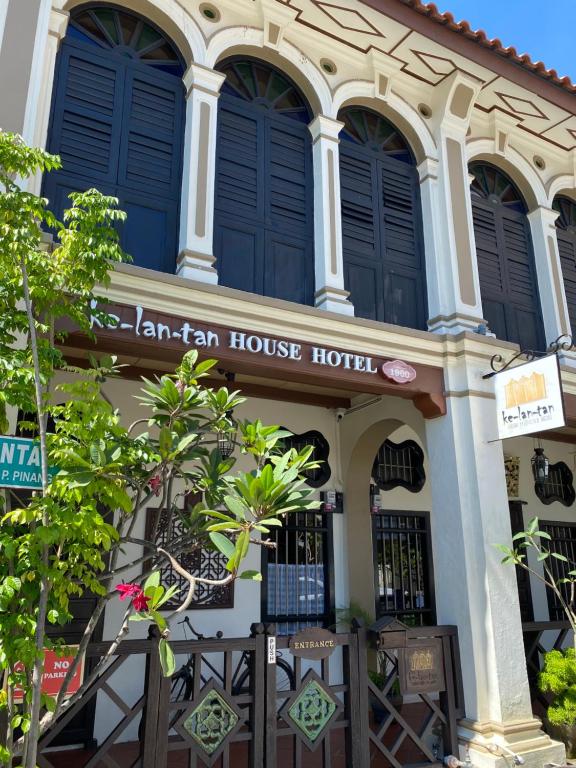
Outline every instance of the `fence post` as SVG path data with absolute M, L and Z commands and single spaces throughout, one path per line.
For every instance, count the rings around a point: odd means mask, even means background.
M 144 726 L 143 743 L 141 747 L 142 763 L 142 768 L 164 768 L 166 761 L 166 750 L 161 754 L 159 750 L 163 729 L 167 740 L 168 726 L 168 711 L 167 706 L 161 706 L 161 691 L 164 681 L 161 668 L 158 649 L 160 637 L 156 627 L 150 627 L 148 637 L 152 641 L 146 658 L 145 685 L 144 689 L 146 698 L 143 713 Z M 169 700 L 170 684 L 168 679 L 168 698 Z
M 351 714 L 350 723 L 352 743 L 352 754 L 353 768 L 369 768 L 370 764 L 369 711 L 369 698 L 367 660 L 367 631 L 361 620 L 355 619 L 352 622 L 352 634 L 355 638 L 355 646 L 356 650 L 355 659 L 351 661 L 351 669 L 355 660 L 356 673 L 355 698 L 353 689 L 351 691 Z M 352 688 L 352 675 L 351 677 L 351 690 Z
M 276 656 L 276 624 L 265 624 L 266 647 L 265 674 L 265 768 L 276 768 L 277 760 L 277 693 Z
M 250 768 L 264 768 L 265 762 L 265 744 L 266 736 L 265 719 L 266 715 L 265 682 L 265 675 L 267 660 L 266 638 L 264 624 L 254 623 L 251 627 L 251 637 L 255 639 L 255 649 L 251 659 L 250 686 L 250 693 L 253 702 L 252 709 L 252 721 L 250 725 L 252 736 L 250 748 Z

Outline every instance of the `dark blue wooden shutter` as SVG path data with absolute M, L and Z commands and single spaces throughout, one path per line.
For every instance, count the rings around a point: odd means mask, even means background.
M 299 121 L 275 112 L 273 105 L 268 111 L 259 103 L 233 95 L 225 89 L 219 100 L 215 203 L 215 236 L 214 247 L 220 284 L 246 291 L 305 304 L 313 304 L 314 295 L 314 270 L 313 183 L 311 137 L 305 121 Z M 264 76 L 268 76 L 263 65 L 258 65 Z
M 232 104 L 219 109 L 218 119 L 215 216 L 215 251 L 220 284 L 261 294 L 263 281 L 262 262 L 264 243 L 264 198 L 262 194 L 264 171 L 264 157 L 261 152 L 263 127 L 257 116 Z
M 60 50 L 57 68 L 57 76 L 52 111 L 48 150 L 61 156 L 63 166 L 61 170 L 46 175 L 43 193 L 49 198 L 51 208 L 59 218 L 68 203 L 67 196 L 72 191 L 83 191 L 95 185 L 102 191 L 111 194 L 115 186 L 120 142 L 121 120 L 124 77 L 122 64 L 85 50 L 65 40 Z
M 370 157 L 370 151 L 342 142 L 340 146 L 340 163 L 344 267 L 346 287 L 350 292 L 357 316 L 420 329 L 426 329 L 426 288 L 418 179 L 415 168 L 409 164 L 390 157 Z
M 82 191 L 94 186 L 104 193 L 117 196 L 128 217 L 120 229 L 122 246 L 134 259 L 134 264 L 173 273 L 177 254 L 180 187 L 181 183 L 184 115 L 184 89 L 179 77 L 156 71 L 144 63 L 121 57 L 108 51 L 100 51 L 79 40 L 66 38 L 59 54 L 48 147 L 51 151 L 61 155 L 63 166 L 60 171 L 46 175 L 43 190 L 58 217 L 69 204 L 66 196 L 72 191 Z
M 340 167 L 343 247 L 345 280 L 346 287 L 350 292 L 356 316 L 376 320 L 384 318 L 384 263 L 380 253 L 380 229 L 378 217 L 378 184 L 376 163 L 358 155 L 341 144 L 340 151 Z
M 118 194 L 128 217 L 122 229 L 122 245 L 128 253 L 138 254 L 138 265 L 173 273 L 178 242 L 178 218 L 182 169 L 181 164 L 184 115 L 183 84 L 174 78 L 150 72 L 147 68 L 131 69 L 126 75 L 122 139 L 118 175 Z
M 573 333 L 576 333 L 576 237 L 558 229 L 556 231 L 565 292 L 570 322 Z
M 542 349 L 545 343 L 534 260 L 528 221 L 525 214 L 483 200 L 473 199 L 473 217 L 483 312 L 491 330 L 500 338 L 517 343 L 524 349 Z

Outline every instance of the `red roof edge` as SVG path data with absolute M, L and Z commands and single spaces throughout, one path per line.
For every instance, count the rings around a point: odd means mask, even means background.
M 528 54 L 519 54 L 513 46 L 504 47 L 498 38 L 490 39 L 483 30 L 472 30 L 469 23 L 465 19 L 459 22 L 455 21 L 454 16 L 449 12 L 441 13 L 434 3 L 423 3 L 419 0 L 397 0 L 402 4 L 411 8 L 418 13 L 429 18 L 433 21 L 492 51 L 498 55 L 511 61 L 536 75 L 573 94 L 576 93 L 576 87 L 568 76 L 560 77 L 555 69 L 547 69 L 544 63 L 540 61 L 534 62 Z

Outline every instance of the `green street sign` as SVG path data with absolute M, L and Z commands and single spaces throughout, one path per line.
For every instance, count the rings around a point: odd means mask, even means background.
M 42 488 L 41 470 L 40 447 L 39 441 L 26 438 L 0 436 L 0 487 L 28 489 L 37 490 Z M 59 471 L 55 468 L 49 468 L 49 475 L 53 476 Z

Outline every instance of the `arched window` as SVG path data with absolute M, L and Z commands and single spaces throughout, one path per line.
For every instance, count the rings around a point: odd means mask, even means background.
M 572 332 L 576 334 L 576 204 L 572 199 L 562 196 L 557 196 L 553 203 L 553 207 L 560 214 L 556 220 L 556 232 L 569 316 Z
M 287 77 L 266 63 L 244 58 L 225 61 L 219 68 L 226 77 L 219 100 L 215 205 L 215 253 L 220 284 L 259 294 L 306 304 L 314 304 L 314 265 L 313 182 L 311 136 L 308 127 L 312 114 L 302 94 Z
M 340 111 L 339 118 L 344 124 L 340 137 L 340 162 L 343 250 L 345 283 L 357 316 L 412 328 L 427 329 L 426 289 L 419 181 L 412 154 L 404 138 L 397 129 L 377 113 L 359 107 L 350 107 Z
M 43 192 L 58 217 L 68 204 L 68 193 L 93 187 L 119 198 L 121 207 L 127 212 L 127 220 L 120 228 L 122 245 L 137 265 L 173 273 L 177 255 L 185 97 L 182 79 L 185 65 L 173 45 L 160 30 L 135 14 L 112 7 L 95 6 L 81 8 L 73 12 L 67 34 L 59 51 L 47 149 L 62 157 L 63 169 L 45 176 Z
M 498 338 L 517 343 L 524 349 L 545 349 L 545 340 L 529 224 L 526 214 L 526 205 L 517 187 L 501 170 L 484 163 L 472 163 L 469 169 L 474 178 L 471 186 L 472 208 L 483 313 L 491 329 Z

